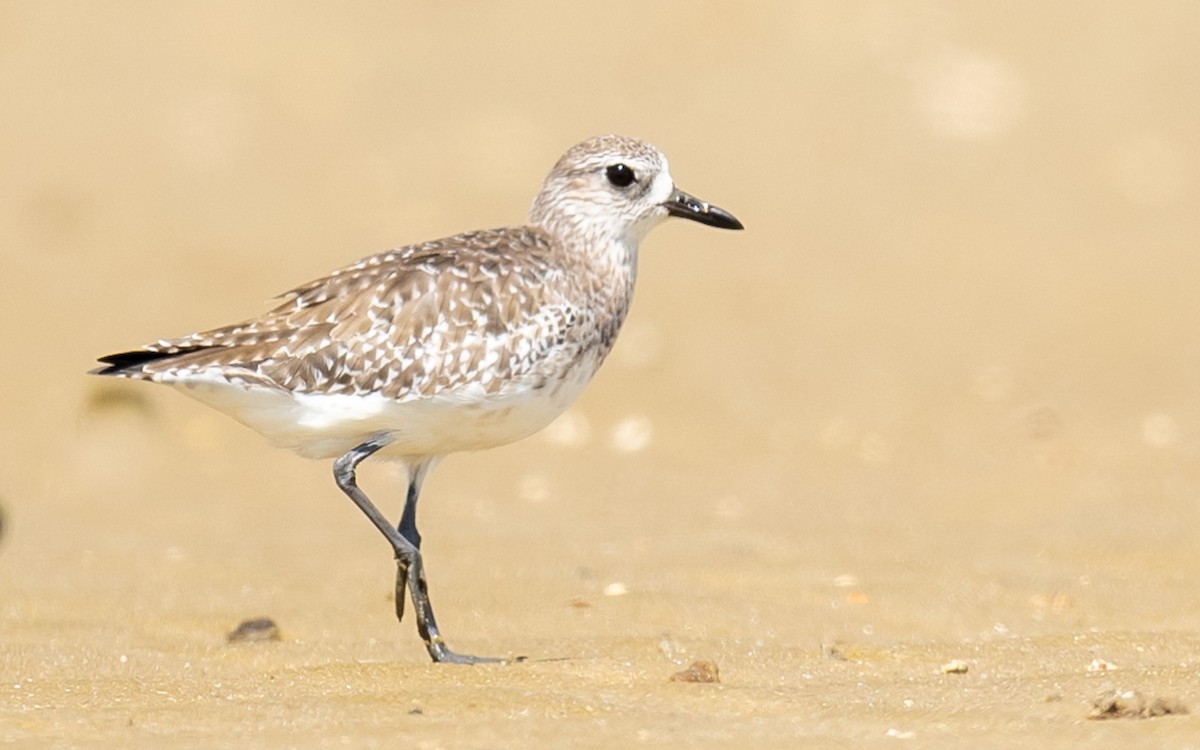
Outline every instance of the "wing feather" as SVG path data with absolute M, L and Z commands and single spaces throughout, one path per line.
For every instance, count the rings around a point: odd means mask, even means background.
M 479 382 L 480 367 L 495 369 L 488 386 L 495 389 L 530 378 L 537 381 L 539 367 L 559 367 L 562 363 L 545 361 L 577 318 L 575 301 L 554 296 L 562 285 L 545 283 L 564 266 L 552 241 L 538 228 L 514 228 L 474 232 L 379 253 L 284 293 L 278 306 L 258 318 L 149 345 L 142 350 L 109 356 L 102 373 L 158 380 L 186 380 L 189 374 L 218 368 L 232 378 L 294 392 L 379 393 L 401 400 L 431 396 Z M 568 360 L 574 353 L 560 352 L 556 359 Z

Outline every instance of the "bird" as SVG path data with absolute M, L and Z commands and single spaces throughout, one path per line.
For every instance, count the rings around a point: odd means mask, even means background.
M 664 153 L 650 143 L 626 136 L 602 134 L 567 149 L 546 177 L 523 225 L 466 232 L 373 254 L 278 296 L 274 309 L 239 323 L 146 344 L 137 349 L 104 356 L 89 374 L 162 383 L 222 412 L 265 436 L 270 443 L 312 459 L 333 459 L 334 481 L 387 540 L 396 561 L 395 614 L 403 621 L 406 589 L 411 598 L 418 631 L 433 662 L 466 664 L 507 661 L 452 651 L 442 636 L 431 605 L 416 516 L 422 484 L 435 465 L 448 454 L 492 448 L 527 437 L 549 424 L 577 398 L 612 348 L 633 300 L 639 245 L 650 229 L 672 216 L 731 231 L 744 227 L 731 213 L 676 188 Z M 399 463 L 408 479 L 401 519 L 394 526 L 357 485 L 356 468 L 373 455 Z

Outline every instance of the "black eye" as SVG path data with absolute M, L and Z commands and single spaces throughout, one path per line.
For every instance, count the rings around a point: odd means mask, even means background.
M 606 170 L 606 175 L 609 182 L 616 187 L 623 188 L 627 187 L 636 181 L 636 177 L 632 169 L 621 163 L 609 166 Z

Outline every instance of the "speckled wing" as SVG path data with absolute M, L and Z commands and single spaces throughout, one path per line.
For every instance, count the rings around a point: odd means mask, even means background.
M 474 232 L 388 251 L 365 259 L 283 294 L 283 303 L 258 318 L 104 358 L 109 366 L 98 373 L 176 383 L 220 377 L 239 384 L 304 393 L 356 394 L 377 393 L 400 401 L 444 395 L 480 398 L 513 388 L 535 387 L 560 374 L 576 356 L 567 333 L 578 322 L 577 306 L 562 294 L 561 262 L 555 263 L 553 242 L 539 229 L 522 227 Z

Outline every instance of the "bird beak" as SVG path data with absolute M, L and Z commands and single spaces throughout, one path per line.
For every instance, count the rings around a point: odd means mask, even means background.
M 707 225 L 724 229 L 740 230 L 744 228 L 739 220 L 725 210 L 698 199 L 676 188 L 662 205 L 667 209 L 669 215 L 689 219 Z

